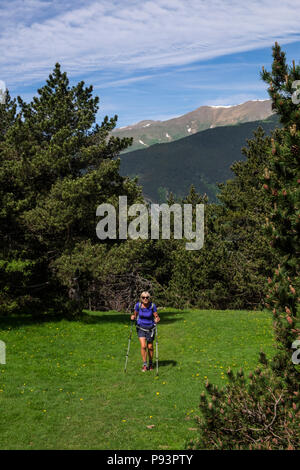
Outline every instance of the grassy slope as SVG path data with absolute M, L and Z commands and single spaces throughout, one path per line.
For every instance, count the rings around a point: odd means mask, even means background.
M 235 370 L 242 366 L 246 372 L 254 369 L 257 363 L 259 351 L 262 347 L 269 357 L 273 349 L 271 318 L 268 312 L 196 311 L 167 310 L 161 312 L 162 321 L 158 328 L 159 336 L 159 376 L 155 377 L 155 371 L 142 374 L 139 346 L 135 331 L 132 339 L 127 374 L 124 369 L 130 323 L 127 315 L 114 312 L 95 313 L 80 321 L 55 320 L 36 324 L 25 318 L 1 321 L 0 339 L 5 341 L 7 349 L 6 364 L 0 366 L 0 449 L 184 449 L 185 441 L 195 435 L 196 424 L 193 418 L 198 412 L 199 397 L 206 377 L 212 382 L 220 385 L 226 383 L 226 370 L 230 366 Z

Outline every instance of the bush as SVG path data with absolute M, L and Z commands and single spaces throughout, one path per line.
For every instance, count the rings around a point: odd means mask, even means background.
M 227 375 L 230 381 L 228 385 L 219 390 L 217 386 L 206 382 L 206 392 L 201 393 L 200 406 L 202 416 L 197 418 L 200 432 L 199 438 L 188 443 L 188 449 L 243 450 L 281 450 L 286 449 L 293 450 L 297 448 L 299 441 L 299 394 L 291 396 L 280 380 L 271 372 L 269 367 L 257 368 L 255 372 L 249 374 L 249 380 L 248 384 L 241 369 L 235 376 L 232 371 L 228 370 Z

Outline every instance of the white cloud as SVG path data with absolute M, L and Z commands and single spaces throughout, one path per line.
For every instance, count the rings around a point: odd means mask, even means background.
M 101 81 L 101 84 L 92 86 L 95 89 L 100 89 L 116 87 L 120 87 L 132 84 L 137 82 L 146 80 L 152 78 L 152 75 L 143 75 L 139 76 L 127 78 L 123 78 L 118 80 L 115 80 Z
M 234 94 L 227 96 L 224 98 L 221 96 L 215 99 L 211 100 L 207 100 L 203 102 L 203 105 L 210 106 L 235 106 L 246 102 L 247 101 L 255 101 L 257 96 L 250 93 L 239 93 L 235 94 Z
M 239 90 L 244 90 L 246 89 L 250 91 L 263 92 L 266 88 L 264 84 L 257 83 L 253 82 L 249 83 L 243 81 L 240 85 L 238 82 L 230 83 L 222 83 L 220 86 L 220 83 L 214 83 L 211 79 L 211 83 L 207 84 L 203 83 L 197 84 L 189 84 L 185 85 L 185 89 L 202 90 L 218 90 L 220 87 L 222 91 Z
M 70 1 L 15 0 L 0 7 L 0 47 L 2 52 L 0 58 L 1 78 L 7 82 L 9 88 L 22 83 L 27 85 L 35 81 L 44 80 L 58 60 L 70 75 L 86 75 L 95 71 L 111 70 L 115 75 L 145 71 L 142 77 L 148 77 L 147 71 L 168 66 L 187 65 L 199 60 L 209 59 L 227 54 L 272 46 L 276 40 L 282 45 L 299 40 L 300 10 L 293 0 L 250 0 L 246 3 L 239 0 L 185 0 L 132 0 Z

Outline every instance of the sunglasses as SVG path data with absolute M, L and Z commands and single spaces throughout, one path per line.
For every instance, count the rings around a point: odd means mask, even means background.
M 149 299 L 149 296 L 142 296 L 142 299 Z

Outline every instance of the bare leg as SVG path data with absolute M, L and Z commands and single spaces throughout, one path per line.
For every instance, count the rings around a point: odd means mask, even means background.
M 147 347 L 146 338 L 144 337 L 139 337 L 139 339 L 141 346 L 141 353 L 143 362 L 146 363 L 147 361 Z
M 149 343 L 147 344 L 148 348 L 149 362 L 151 362 L 152 364 L 153 360 L 153 343 Z

